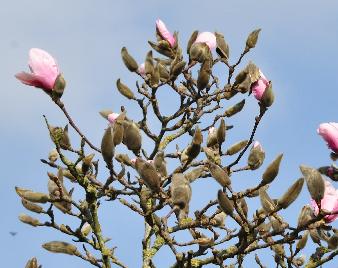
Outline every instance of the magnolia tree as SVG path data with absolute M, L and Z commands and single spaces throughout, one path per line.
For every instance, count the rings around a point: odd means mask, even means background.
M 272 84 L 254 63 L 249 62 L 243 70 L 237 70 L 246 54 L 254 48 L 257 42 L 260 30 L 255 30 L 249 34 L 243 51 L 234 64 L 229 62 L 229 47 L 221 33 L 193 32 L 186 47 L 186 57 L 178 41 L 177 33 L 172 34 L 159 19 L 156 23 L 156 42 L 148 41 L 152 49 L 147 53 L 144 64 L 138 64 L 124 46 L 121 51 L 122 59 L 127 69 L 137 75 L 136 87 L 131 89 L 118 78 L 116 89 L 132 104 L 140 108 L 141 120 L 136 122 L 122 105 L 120 111 L 103 110 L 99 113 L 107 122 L 107 128 L 102 131 L 101 145 L 97 147 L 80 130 L 68 112 L 61 98 L 65 88 L 65 81 L 54 58 L 42 49 L 30 49 L 29 60 L 30 73 L 22 72 L 15 75 L 22 83 L 42 89 L 63 112 L 70 126 L 78 136 L 79 148 L 69 141 L 69 127 L 52 126 L 45 116 L 46 125 L 55 148 L 41 162 L 51 168 L 47 178 L 48 192 L 44 193 L 17 187 L 16 191 L 30 215 L 22 214 L 18 217 L 22 222 L 35 227 L 48 227 L 68 235 L 77 244 L 61 241 L 50 241 L 41 246 L 48 251 L 76 256 L 96 267 L 127 267 L 109 244 L 106 232 L 101 227 L 100 203 L 108 201 L 119 202 L 144 220 L 144 232 L 141 251 L 143 267 L 157 267 L 154 258 L 161 248 L 167 247 L 176 260 L 166 267 L 201 267 L 211 264 L 221 267 L 242 267 L 244 259 L 250 254 L 254 254 L 258 267 L 264 267 L 264 263 L 256 253 L 263 249 L 271 250 L 277 267 L 316 267 L 333 260 L 338 253 L 338 230 L 329 225 L 338 217 L 338 191 L 332 185 L 330 180 L 338 181 L 338 168 L 334 165 L 317 168 L 300 165 L 301 178 L 293 182 L 283 195 L 273 200 L 268 194 L 270 186 L 278 174 L 282 154 L 278 156 L 262 170 L 259 183 L 251 188 L 234 191 L 232 184 L 233 173 L 258 170 L 264 163 L 265 153 L 261 144 L 255 140 L 255 133 L 264 115 L 275 101 Z M 233 135 L 235 131 L 227 132 L 232 126 L 226 126 L 226 119 L 240 112 L 245 104 L 245 99 L 228 108 L 227 101 L 240 94 L 249 98 L 253 95 L 258 101 L 258 114 L 254 119 L 252 132 L 247 139 L 230 146 L 225 146 L 226 136 Z M 213 199 L 195 211 L 189 211 L 189 205 L 194 196 L 191 185 L 200 179 L 215 180 L 219 185 L 219 191 L 212 193 Z M 281 215 L 298 197 L 305 181 L 311 197 L 299 212 L 297 225 L 293 226 L 284 220 Z M 328 144 L 333 161 L 338 157 L 338 123 L 324 123 L 319 126 L 318 132 Z M 172 91 L 171 107 L 177 105 L 176 111 L 165 116 L 159 104 L 158 91 L 165 86 Z M 215 65 L 223 65 L 227 71 L 227 77 L 224 84 L 213 71 Z M 62 218 L 56 216 L 56 210 L 63 212 L 65 217 L 78 218 L 78 224 L 71 226 L 62 223 Z M 301 252 L 308 242 L 317 244 L 315 252 L 306 258 Z M 251 198 L 258 198 L 262 206 L 251 208 L 253 215 L 248 214 Z M 37 259 L 33 258 L 27 262 L 26 268 L 38 268 Z M 71 196 L 74 189 L 82 189 L 83 197 L 75 199 Z M 157 133 L 149 121 L 153 116 L 158 122 L 160 129 Z M 152 142 L 153 146 L 142 146 L 145 138 Z M 177 237 L 184 231 L 191 239 Z M 237 228 L 229 228 L 231 220 Z M 74 185 L 71 190 L 66 187 L 70 183 Z M 31 216 L 34 212 L 39 218 Z

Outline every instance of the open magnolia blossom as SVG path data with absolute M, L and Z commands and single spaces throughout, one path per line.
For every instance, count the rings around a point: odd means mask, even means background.
M 260 101 L 261 100 L 264 93 L 266 89 L 269 85 L 269 81 L 260 70 L 260 78 L 255 82 L 251 85 L 251 89 L 255 98 Z
M 28 85 L 33 86 L 44 89 L 44 90 L 48 91 L 53 89 L 56 80 L 59 74 L 58 66 L 55 59 L 47 52 L 41 49 L 36 48 L 32 48 L 29 52 L 29 59 L 28 63 L 31 73 L 23 72 L 18 73 L 14 76 L 23 83 Z
M 322 138 L 326 141 L 329 148 L 336 153 L 338 153 L 338 123 L 332 122 L 328 123 L 324 123 L 320 124 L 318 129 L 317 130 L 318 134 L 322 136 Z
M 168 41 L 168 42 L 172 48 L 174 46 L 176 41 L 175 38 L 171 32 L 170 33 L 166 26 L 162 20 L 158 19 L 157 21 L 156 19 L 156 28 L 158 32 L 164 40 Z
M 217 45 L 216 41 L 216 37 L 214 33 L 208 32 L 202 32 L 200 33 L 199 33 L 195 41 L 195 43 L 206 43 L 210 50 L 211 50 L 215 49 Z
M 328 223 L 332 222 L 338 218 L 338 189 L 335 189 L 331 183 L 327 180 L 325 180 L 325 190 L 323 199 L 321 201 L 321 209 L 322 209 L 328 212 L 337 212 L 337 214 L 327 215 L 324 218 L 327 223 Z M 318 215 L 319 211 L 319 209 L 317 203 L 313 200 L 311 200 L 311 204 L 313 208 L 316 215 Z

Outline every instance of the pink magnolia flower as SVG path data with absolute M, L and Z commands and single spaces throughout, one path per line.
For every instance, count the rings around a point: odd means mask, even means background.
M 112 113 L 108 115 L 107 118 L 110 123 L 114 123 L 114 122 L 119 115 L 119 113 Z
M 217 45 L 216 41 L 216 37 L 214 33 L 208 32 L 201 32 L 203 33 L 199 33 L 194 43 L 206 43 L 208 46 L 210 50 L 215 49 Z
M 321 209 L 325 210 L 329 212 L 338 212 L 338 189 L 335 189 L 332 185 L 328 180 L 325 180 L 325 190 L 323 199 L 321 201 Z M 338 214 L 334 214 L 330 215 L 326 215 L 324 218 L 327 223 L 333 222 L 334 220 L 338 218 Z M 314 199 L 313 201 L 311 198 L 311 204 L 314 210 L 315 215 L 319 214 L 319 209 L 317 204 Z
M 269 85 L 269 81 L 260 70 L 260 77 L 256 82 L 252 83 L 251 88 L 252 92 L 256 99 L 260 101 L 266 89 Z
M 32 48 L 29 52 L 29 59 L 28 63 L 31 73 L 23 72 L 18 73 L 14 76 L 23 83 L 28 85 L 33 86 L 47 90 L 52 90 L 54 86 L 55 81 L 60 73 L 59 72 L 58 67 L 56 61 L 50 54 L 45 51 L 41 49 L 36 48 Z
M 317 130 L 318 134 L 322 136 L 323 138 L 327 143 L 329 148 L 332 150 L 336 153 L 338 153 L 338 123 L 332 122 L 328 123 L 322 123 Z
M 164 22 L 159 19 L 157 19 L 156 22 L 156 28 L 158 32 L 164 40 L 168 41 L 171 47 L 173 47 L 174 46 L 176 41 L 174 36 L 168 30 Z

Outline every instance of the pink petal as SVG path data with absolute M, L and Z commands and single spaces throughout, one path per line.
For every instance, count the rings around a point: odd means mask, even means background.
M 176 41 L 174 37 L 169 31 L 164 23 L 164 22 L 159 19 L 157 20 L 156 21 L 156 27 L 158 31 L 162 38 L 169 42 L 170 46 L 172 47 L 174 46 Z
M 210 133 L 212 133 L 216 131 L 216 128 L 214 127 L 210 127 L 208 131 Z
M 322 136 L 323 138 L 327 143 L 329 148 L 335 152 L 338 153 L 338 124 L 333 122 L 329 122 L 331 123 L 322 123 L 317 130 L 318 134 Z
M 263 148 L 259 142 L 260 141 L 256 141 L 254 142 L 252 147 L 255 148 L 257 148 L 261 151 L 263 151 Z
M 138 70 L 138 71 L 143 78 L 145 75 L 145 63 L 143 63 L 139 65 Z
M 50 89 L 48 86 L 48 84 L 43 77 L 40 76 L 35 74 L 32 74 L 24 72 L 20 72 L 15 75 L 15 77 L 23 83 L 27 85 L 34 86 L 40 88 L 46 89 L 46 90 Z
M 208 32 L 201 32 L 203 33 L 199 33 L 195 41 L 195 43 L 206 43 L 210 49 L 210 50 L 215 49 L 217 45 L 216 42 L 216 37 L 214 33 Z
M 52 89 L 54 85 L 56 79 L 59 74 L 58 67 L 55 59 L 47 52 L 41 49 L 36 48 L 32 48 L 29 53 L 29 61 L 28 63 L 32 73 L 44 78 L 44 83 L 46 87 L 46 89 Z
M 108 120 L 110 123 L 114 123 L 114 122 L 119 115 L 119 113 L 112 113 L 108 115 Z

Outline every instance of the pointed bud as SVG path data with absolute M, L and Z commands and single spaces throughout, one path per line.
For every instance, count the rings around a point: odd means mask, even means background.
M 242 141 L 241 141 L 231 146 L 227 150 L 225 154 L 228 155 L 233 155 L 239 152 L 247 145 L 248 141 L 249 140 L 244 140 Z
M 117 116 L 119 115 L 115 113 L 113 113 L 113 111 L 106 109 L 108 110 L 103 110 L 99 112 L 101 116 L 107 120 L 108 120 L 108 116 L 111 114 L 113 114 Z
M 249 34 L 249 35 L 246 42 L 246 50 L 248 50 L 255 47 L 258 40 L 259 32 L 260 34 L 261 29 L 257 29 L 255 30 Z
M 34 256 L 34 258 L 30 259 L 26 264 L 25 268 L 38 268 L 38 265 L 37 260 Z
M 204 174 L 204 167 L 200 167 L 196 168 L 185 174 L 186 179 L 190 182 L 190 183 L 194 181 L 200 177 Z
M 158 86 L 160 79 L 159 67 L 157 63 L 154 69 L 153 75 L 151 76 L 150 83 L 151 85 L 156 87 L 157 86 Z
M 101 149 L 103 158 L 107 165 L 108 166 L 110 167 L 112 162 L 112 159 L 114 155 L 115 148 L 113 140 L 113 132 L 112 127 L 109 126 L 105 131 L 101 142 Z
M 189 182 L 186 178 L 182 173 L 174 173 L 172 177 L 172 181 L 170 189 L 171 191 L 171 196 L 173 205 L 178 207 L 180 210 L 185 212 L 187 214 L 184 216 L 187 216 L 189 209 L 189 204 L 191 197 L 192 192 L 191 191 L 191 187 Z
M 214 221 L 215 219 L 215 225 L 221 227 L 223 227 L 225 223 L 226 213 L 224 213 L 223 211 L 217 214 L 216 215 L 213 219 Z
M 191 53 L 190 52 L 191 47 L 192 45 L 195 41 L 198 35 L 198 31 L 197 30 L 193 32 L 190 37 L 187 45 L 187 54 Z
M 147 162 L 140 158 L 137 158 L 135 164 L 135 168 L 141 178 L 149 189 L 154 192 L 159 192 L 160 190 L 160 185 L 161 179 L 158 174 L 153 164 Z
M 138 67 L 138 65 L 136 61 L 134 59 L 128 52 L 125 46 L 121 49 L 121 53 L 122 59 L 125 65 L 128 69 L 129 71 L 133 72 L 137 71 Z
M 59 241 L 51 241 L 53 242 L 49 242 L 42 245 L 42 247 L 48 251 L 55 253 L 61 253 L 71 255 L 78 255 L 79 253 L 74 245 L 65 242 Z
M 248 207 L 247 202 L 246 202 L 244 197 L 240 199 L 240 207 L 245 217 L 247 218 L 248 214 Z
M 42 213 L 44 211 L 42 207 L 38 205 L 24 199 L 20 200 L 22 201 L 22 205 L 28 210 L 36 213 Z
M 301 238 L 297 243 L 296 246 L 297 251 L 300 251 L 301 250 L 306 246 L 308 238 L 309 232 L 307 231 L 305 231 Z
M 159 63 L 158 66 L 159 73 L 160 79 L 163 82 L 167 82 L 165 81 L 169 80 L 170 76 L 169 73 L 163 64 Z
M 122 83 L 121 82 L 119 78 L 116 83 L 117 88 L 120 93 L 125 97 L 129 99 L 135 99 L 134 93 L 124 84 Z
M 225 193 L 221 190 L 219 190 L 218 193 L 218 202 L 221 208 L 226 214 L 231 215 L 233 214 L 233 208 L 234 210 L 233 202 L 229 200 L 229 199 Z
M 184 61 L 180 61 L 182 62 L 179 62 L 172 67 L 170 71 L 170 79 L 173 81 L 181 74 L 184 69 L 184 68 L 186 64 L 186 62 Z
M 187 147 L 186 147 L 182 153 L 181 158 L 181 160 L 183 163 L 188 162 L 190 163 L 193 159 L 197 157 L 200 152 L 201 148 L 201 144 L 203 141 L 203 136 L 201 131 L 199 127 L 197 125 L 191 144 Z
M 152 51 L 151 50 L 147 53 L 145 61 L 145 73 L 146 75 L 151 77 L 152 76 L 154 71 L 154 67 Z
M 227 43 L 225 42 L 224 37 L 222 34 L 215 32 L 217 46 L 216 49 L 217 54 L 222 58 L 227 60 L 229 57 L 229 47 Z
M 130 122 L 124 121 L 123 123 L 124 125 L 123 144 L 125 144 L 129 150 L 133 151 L 135 153 L 133 154 L 139 155 L 142 144 L 142 139 L 139 128 L 138 127 L 134 122 Z
M 200 91 L 201 90 L 205 89 L 208 85 L 210 77 L 211 71 L 210 67 L 210 63 L 207 59 L 202 65 L 198 75 L 197 83 L 197 87 Z
M 210 161 L 207 165 L 212 176 L 222 187 L 227 187 L 232 184 L 231 183 L 230 179 L 226 171 L 219 166 L 211 162 Z
M 220 147 L 225 140 L 226 134 L 226 127 L 224 119 L 222 118 L 220 122 L 220 124 L 217 130 L 217 138 L 219 145 Z
M 299 195 L 302 189 L 304 182 L 304 178 L 300 178 L 290 187 L 278 201 L 278 204 L 281 208 L 286 209 L 289 205 L 293 203 Z
M 301 164 L 300 169 L 306 181 L 308 189 L 312 198 L 313 199 L 317 202 L 319 202 L 324 197 L 325 185 L 324 181 L 321 175 L 318 170 L 315 169 Z
M 33 192 L 33 191 L 17 187 L 15 187 L 16 193 L 22 198 L 31 202 L 38 203 L 45 203 L 49 201 L 49 196 L 46 194 L 37 192 Z
M 117 154 L 115 157 L 115 159 L 119 162 L 124 164 L 128 166 L 132 166 L 132 162 L 127 154 Z
M 260 189 L 259 192 L 259 193 L 261 204 L 264 210 L 268 213 L 273 213 L 271 212 L 275 211 L 276 207 L 274 203 L 268 195 L 265 190 Z
M 154 160 L 154 165 L 156 169 L 162 177 L 166 178 L 168 174 L 167 173 L 166 162 L 164 156 L 164 152 L 162 151 L 160 151 L 155 155 Z
M 265 153 L 262 147 L 258 141 L 255 141 L 252 148 L 251 147 L 250 153 L 248 157 L 248 166 L 249 166 L 251 170 L 255 170 L 259 168 L 263 163 L 265 158 Z
M 299 215 L 298 220 L 298 226 L 296 227 L 302 227 L 306 225 L 313 217 L 313 212 L 310 206 L 308 205 L 304 205 Z
M 124 127 L 123 123 L 125 119 L 126 115 L 126 111 L 125 111 L 119 115 L 114 121 L 113 126 L 113 138 L 114 146 L 118 145 L 119 144 L 123 141 L 124 131 Z
M 310 236 L 313 242 L 319 245 L 320 245 L 320 241 L 321 239 L 319 234 L 317 230 L 315 229 L 309 229 Z
M 259 190 L 256 190 L 252 192 L 247 195 L 247 197 L 251 198 L 259 196 Z M 266 191 L 269 187 L 269 184 L 265 185 L 259 188 Z
M 230 117 L 236 114 L 242 110 L 245 104 L 245 99 L 243 99 L 243 100 L 227 109 L 224 113 L 224 116 L 229 117 Z
M 281 154 L 276 157 L 276 158 L 266 169 L 263 174 L 262 179 L 262 183 L 263 185 L 271 183 L 276 177 L 278 174 L 280 165 L 283 155 L 284 154 Z
M 204 43 L 193 43 L 191 47 L 189 52 L 190 60 L 193 61 L 197 61 L 201 63 L 205 61 L 206 59 L 210 58 L 210 50 L 208 46 Z
M 274 94 L 272 88 L 272 84 L 271 81 L 265 90 L 262 96 L 261 101 L 262 105 L 265 107 L 269 107 L 273 104 L 274 100 Z
M 220 156 L 219 151 L 218 149 L 213 149 L 206 147 L 204 147 L 203 150 L 206 155 L 208 160 L 211 162 L 215 163 L 215 164 L 219 165 L 221 164 L 221 160 Z
M 39 220 L 37 219 L 22 213 L 22 214 L 19 215 L 19 220 L 24 223 L 30 225 L 34 227 L 39 226 L 41 224 Z

